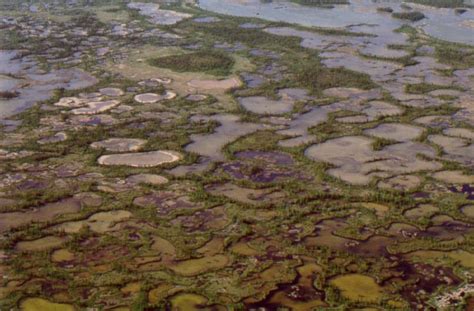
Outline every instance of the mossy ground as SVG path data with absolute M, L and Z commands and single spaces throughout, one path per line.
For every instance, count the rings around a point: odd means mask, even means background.
M 219 51 L 209 50 L 205 50 L 187 54 L 166 56 L 164 57 L 149 59 L 148 61 L 151 65 L 169 69 L 179 72 L 204 72 L 216 75 L 226 76 L 232 68 L 234 60 L 225 53 Z
M 307 306 L 350 309 L 373 308 L 406 310 L 420 304 L 427 308 L 438 290 L 450 289 L 468 280 L 472 271 L 473 233 L 461 208 L 472 203 L 464 193 L 450 191 L 446 183 L 433 180 L 428 171 L 415 173 L 423 182 L 416 189 L 407 191 L 386 190 L 377 188 L 378 177 L 365 186 L 350 185 L 328 174 L 331 164 L 312 161 L 305 156 L 306 145 L 284 148 L 278 143 L 288 137 L 279 133 L 279 128 L 261 116 L 244 111 L 235 99 L 243 94 L 275 97 L 280 88 L 297 87 L 309 90 L 315 99 L 300 104 L 292 113 L 303 114 L 313 108 L 328 105 L 339 99 L 323 97 L 323 90 L 334 87 L 348 87 L 369 90 L 378 86 L 367 74 L 340 68 L 327 68 L 320 61 L 317 51 L 301 48 L 301 38 L 275 36 L 258 29 L 242 29 L 239 25 L 250 21 L 275 26 L 279 24 L 253 19 L 219 16 L 220 21 L 206 24 L 185 20 L 176 25 L 158 27 L 183 37 L 177 42 L 111 37 L 120 45 L 113 48 L 127 53 L 128 58 L 119 61 L 112 57 L 97 63 L 91 53 L 79 66 L 100 76 L 100 83 L 86 90 L 59 91 L 41 106 L 51 108 L 62 97 L 94 92 L 102 87 L 137 88 L 119 99 L 134 110 L 122 114 L 110 112 L 116 123 L 96 125 L 73 125 L 67 110 L 43 110 L 39 104 L 16 117 L 24 122 L 14 133 L 2 132 L 2 139 L 17 139 L 11 151 L 30 150 L 34 155 L 2 162 L 5 180 L 12 176 L 39 183 L 15 182 L 2 187 L 2 197 L 15 200 L 14 204 L 0 207 L 4 213 L 30 211 L 79 193 L 92 192 L 100 196 L 102 203 L 98 206 L 83 204 L 80 212 L 60 215 L 47 222 L 35 222 L 8 230 L 0 246 L 7 257 L 0 265 L 0 272 L 6 271 L 0 290 L 0 309 L 16 308 L 26 304 L 25 310 L 68 308 L 122 308 L 135 310 L 176 308 L 185 310 L 199 306 L 224 309 L 244 309 L 254 306 L 274 307 Z M 217 121 L 194 122 L 189 119 L 194 115 L 230 114 L 238 115 L 242 122 L 266 124 L 263 128 L 224 144 L 225 163 L 212 163 L 206 172 L 181 176 L 172 174 L 173 167 L 197 164 L 199 156 L 185 151 L 193 135 L 210 135 L 221 125 Z M 112 137 L 146 138 L 145 151 L 165 149 L 181 152 L 186 156 L 177 164 L 152 168 L 100 167 L 95 160 L 106 151 L 89 148 L 89 144 Z M 351 115 L 346 112 L 330 115 L 327 121 L 308 130 L 319 142 L 350 135 L 362 135 L 363 130 L 386 122 L 411 123 L 420 117 L 453 114 L 460 109 L 448 104 L 426 108 L 405 107 L 401 115 L 379 118 L 363 124 L 341 124 L 336 117 Z M 273 79 L 251 90 L 245 85 L 235 89 L 206 91 L 208 98 L 199 102 L 187 101 L 190 80 L 218 80 L 246 72 L 257 74 L 269 65 L 279 68 L 280 79 Z M 128 23 L 135 18 L 145 30 L 157 28 L 136 12 L 123 7 L 98 4 L 86 15 L 72 18 L 76 13 L 69 10 L 68 20 L 76 26 L 108 30 L 112 20 Z M 439 60 L 459 68 L 469 67 L 472 49 L 422 39 L 416 29 L 405 26 L 402 30 L 411 36 L 410 51 L 422 44 L 433 45 Z M 154 105 L 140 105 L 133 100 L 134 93 L 161 92 L 171 88 L 179 94 L 177 98 Z M 4 48 L 20 48 L 29 43 L 32 56 L 44 47 L 41 43 L 9 31 Z M 170 183 L 127 185 L 126 178 L 139 173 L 158 174 L 168 177 Z M 436 205 L 443 219 L 406 217 L 405 212 L 424 204 Z M 258 195 L 246 197 L 246 202 L 235 200 L 243 195 L 210 194 L 209 187 L 229 184 Z M 66 125 L 67 141 L 48 145 L 38 144 L 36 140 L 56 132 L 52 125 Z M 426 229 L 438 230 L 443 220 L 458 231 L 445 236 L 422 236 Z M 93 225 L 88 221 L 112 211 L 128 211 L 132 216 L 111 221 L 95 220 Z M 405 85 L 409 92 L 423 95 L 440 87 L 425 83 Z M 166 76 L 173 80 L 168 86 L 139 86 L 138 81 Z M 273 175 L 291 172 L 291 176 L 262 183 L 253 177 L 268 171 Z M 280 165 L 264 153 L 289 155 L 293 164 Z M 193 7 L 176 5 L 170 7 L 203 17 L 210 15 Z M 246 48 L 214 51 L 216 43 L 245 44 Z M 75 233 L 68 234 L 56 228 L 74 223 L 86 224 Z M 377 138 L 372 147 L 378 151 L 396 142 Z M 264 152 L 260 158 L 243 159 L 237 154 L 244 151 Z M 344 31 L 309 29 L 335 36 L 358 36 Z M 444 169 L 460 168 L 472 174 L 472 170 L 454 161 L 446 161 Z M 243 166 L 232 176 L 223 166 L 230 163 Z M 418 141 L 428 144 L 428 135 L 442 132 L 431 128 Z M 398 101 L 386 93 L 383 100 L 399 106 Z M 206 49 L 197 51 L 184 48 L 197 43 Z M 149 204 L 138 204 L 137 198 L 152 198 Z M 46 69 L 57 67 L 41 58 Z M 424 291 L 424 295 L 412 296 L 414 291 Z M 63 16 L 60 7 L 52 15 Z M 38 240 L 43 243 L 32 251 Z M 265 53 L 251 53 L 255 48 Z M 468 126 L 460 121 L 456 126 Z

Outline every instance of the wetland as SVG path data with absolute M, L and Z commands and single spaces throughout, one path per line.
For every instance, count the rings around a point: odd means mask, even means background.
M 42 0 L 20 1 L 0 0 L 0 310 L 131 310 L 472 310 L 474 297 L 474 1 L 419 0 L 275 1 L 245 0 L 130 1 Z

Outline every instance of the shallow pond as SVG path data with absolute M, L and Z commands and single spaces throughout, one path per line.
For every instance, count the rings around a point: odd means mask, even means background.
M 97 79 L 85 72 L 79 69 L 63 69 L 51 71 L 50 73 L 45 73 L 39 69 L 36 63 L 27 57 L 19 57 L 16 51 L 10 51 L 0 50 L 0 91 L 17 92 L 18 96 L 11 99 L 0 99 L 0 119 L 5 119 L 28 108 L 39 101 L 46 100 L 51 97 L 53 90 L 62 88 L 69 90 L 75 90 L 87 87 L 97 83 Z
M 364 0 L 351 0 L 351 5 L 339 5 L 332 9 L 324 9 L 294 4 L 287 1 L 276 1 L 264 3 L 258 0 L 241 1 L 237 0 L 222 1 L 218 0 L 200 0 L 199 4 L 201 8 L 223 14 L 250 17 L 257 17 L 272 21 L 280 21 L 310 26 L 353 29 L 361 26 L 351 26 L 360 24 L 364 27 L 363 31 L 378 34 L 387 30 L 391 31 L 401 26 L 405 22 L 391 18 L 387 13 L 377 12 L 377 7 L 391 7 L 396 11 L 400 11 L 401 0 L 376 1 Z M 430 35 L 444 40 L 469 44 L 474 44 L 474 29 L 469 21 L 474 19 L 474 13 L 470 10 L 463 14 L 457 15 L 453 9 L 438 9 L 423 7 L 422 11 L 428 18 L 414 24 Z M 383 27 L 367 27 L 363 25 L 377 25 Z
M 237 116 L 228 114 L 219 114 L 211 117 L 199 116 L 194 116 L 191 120 L 195 122 L 202 122 L 215 121 L 221 123 L 212 134 L 195 134 L 191 135 L 191 139 L 193 142 L 186 146 L 186 151 L 190 152 L 194 152 L 202 156 L 204 156 L 214 161 L 221 161 L 225 159 L 225 157 L 221 150 L 225 145 L 237 139 L 242 136 L 249 134 L 263 128 L 263 127 L 257 124 L 241 122 Z

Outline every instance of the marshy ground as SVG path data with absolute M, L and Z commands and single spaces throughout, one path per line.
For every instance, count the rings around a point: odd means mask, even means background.
M 91 308 L 106 310 L 325 310 L 469 310 L 474 304 L 474 47 L 432 38 L 411 17 L 418 10 L 430 17 L 435 7 L 446 6 L 446 2 L 414 0 L 387 10 L 386 3 L 373 5 L 370 12 L 387 20 L 387 28 L 364 24 L 335 28 L 308 27 L 263 19 L 225 15 L 204 10 L 193 3 L 162 4 L 97 1 L 93 4 L 66 2 L 52 4 L 0 1 L 0 234 L 0 310 L 80 310 Z M 454 9 L 443 9 L 449 14 L 460 14 Z M 317 6 L 334 4 L 318 1 Z

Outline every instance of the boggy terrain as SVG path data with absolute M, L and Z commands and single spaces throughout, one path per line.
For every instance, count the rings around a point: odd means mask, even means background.
M 301 26 L 253 18 L 222 15 L 201 9 L 190 1 L 168 4 L 110 1 L 0 1 L 0 15 L 0 111 L 2 125 L 0 137 L 0 310 L 27 310 L 229 310 L 455 310 L 470 309 L 474 304 L 474 81 L 474 47 L 433 39 L 408 20 L 392 32 L 366 24 L 334 29 Z M 374 14 L 384 14 L 383 3 L 372 8 Z

